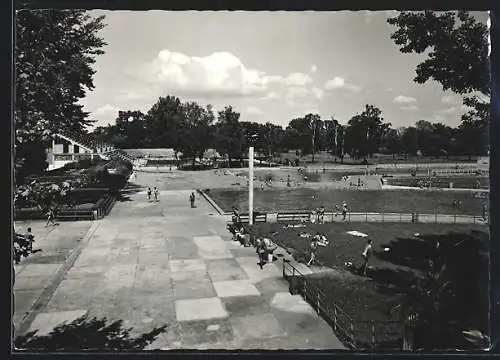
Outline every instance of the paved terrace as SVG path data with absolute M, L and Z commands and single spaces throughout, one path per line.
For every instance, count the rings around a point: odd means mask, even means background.
M 280 261 L 265 265 L 263 271 L 258 267 L 256 254 L 252 248 L 243 248 L 231 240 L 225 228 L 225 220 L 202 198 L 197 195 L 197 208 L 191 209 L 188 203 L 190 181 L 167 179 L 159 183 L 161 190 L 160 203 L 148 202 L 143 188 L 125 195 L 115 206 L 108 218 L 93 222 L 64 222 L 47 230 L 42 222 L 30 222 L 37 239 L 36 247 L 44 249 L 16 266 L 15 299 L 15 322 L 18 334 L 37 329 L 40 335 L 49 333 L 56 325 L 65 321 L 69 322 L 85 314 L 99 318 L 106 317 L 110 321 L 123 319 L 125 325 L 133 328 L 133 335 L 139 335 L 164 324 L 168 325 L 167 331 L 159 335 L 149 349 L 339 349 L 343 347 L 331 329 L 299 295 L 290 295 L 287 282 L 282 277 Z M 138 179 L 146 186 L 155 186 L 154 177 L 142 176 Z M 24 231 L 28 223 L 16 223 L 16 231 Z M 164 190 L 170 187 L 183 190 Z

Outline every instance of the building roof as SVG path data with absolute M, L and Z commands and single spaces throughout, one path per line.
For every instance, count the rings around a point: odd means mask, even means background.
M 63 130 L 55 134 L 55 136 L 66 138 L 92 151 L 96 151 L 98 147 L 112 146 L 108 144 L 98 142 L 96 138 L 91 135 L 87 133 L 74 131 L 69 131 Z

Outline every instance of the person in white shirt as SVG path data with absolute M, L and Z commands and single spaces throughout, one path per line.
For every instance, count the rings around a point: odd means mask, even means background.
M 366 272 L 368 265 L 369 260 L 372 254 L 372 239 L 368 239 L 367 244 L 364 249 L 361 255 L 362 255 L 362 264 L 360 270 L 361 274 L 366 277 Z

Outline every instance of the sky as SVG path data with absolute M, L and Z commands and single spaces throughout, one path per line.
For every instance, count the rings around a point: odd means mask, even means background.
M 422 85 L 414 82 L 415 68 L 426 57 L 415 54 L 401 54 L 389 36 L 396 29 L 385 21 L 397 13 L 392 11 L 292 12 L 218 12 L 118 11 L 93 10 L 91 15 L 105 15 L 106 26 L 99 34 L 109 44 L 104 48 L 105 54 L 96 57 L 94 83 L 95 87 L 80 102 L 96 122 L 95 127 L 114 123 L 119 110 L 140 110 L 146 113 L 161 96 L 174 95 L 185 101 L 194 101 L 204 106 L 210 103 L 217 112 L 228 105 L 241 114 L 240 121 L 271 122 L 285 127 L 291 119 L 315 112 L 323 119 L 335 118 L 344 124 L 353 116 L 363 111 L 366 103 L 381 108 L 384 119 L 395 127 L 409 126 L 422 119 L 457 126 L 464 111 L 460 97 L 450 92 L 443 92 L 440 84 L 430 81 Z M 488 13 L 481 13 L 480 17 L 486 23 Z

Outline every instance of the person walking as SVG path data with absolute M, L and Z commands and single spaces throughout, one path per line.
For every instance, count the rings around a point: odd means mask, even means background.
M 160 201 L 159 200 L 159 190 L 155 185 L 154 190 L 154 197 L 156 202 Z
M 364 249 L 361 255 L 362 257 L 362 264 L 360 268 L 360 273 L 364 276 L 366 276 L 366 272 L 368 265 L 368 263 L 372 253 L 372 239 L 368 239 L 367 244 Z
M 193 191 L 190 195 L 189 199 L 191 207 L 192 208 L 196 207 L 195 206 L 195 195 Z
M 259 261 L 258 265 L 259 265 L 261 270 L 263 270 L 263 267 L 267 261 L 268 256 L 266 246 L 263 240 L 260 237 L 256 239 L 256 251 L 258 255 Z
M 344 200 L 342 207 L 342 212 L 343 220 L 345 221 L 346 219 L 348 210 L 349 210 L 346 202 Z
M 151 200 L 152 191 L 150 187 L 148 187 L 147 193 L 147 197 L 148 201 L 152 201 Z
M 55 212 L 52 206 L 49 206 L 48 210 L 47 211 L 47 222 L 45 226 L 46 227 L 48 227 L 50 223 L 50 225 L 55 225 L 55 220 L 54 222 L 55 216 Z
M 307 266 L 311 266 L 315 261 L 317 248 L 318 244 L 317 245 L 317 241 L 313 236 L 313 238 L 310 245 L 310 259 L 307 264 Z
M 323 224 L 324 224 L 325 207 L 322 205 L 321 205 L 317 212 L 318 214 L 318 223 Z

